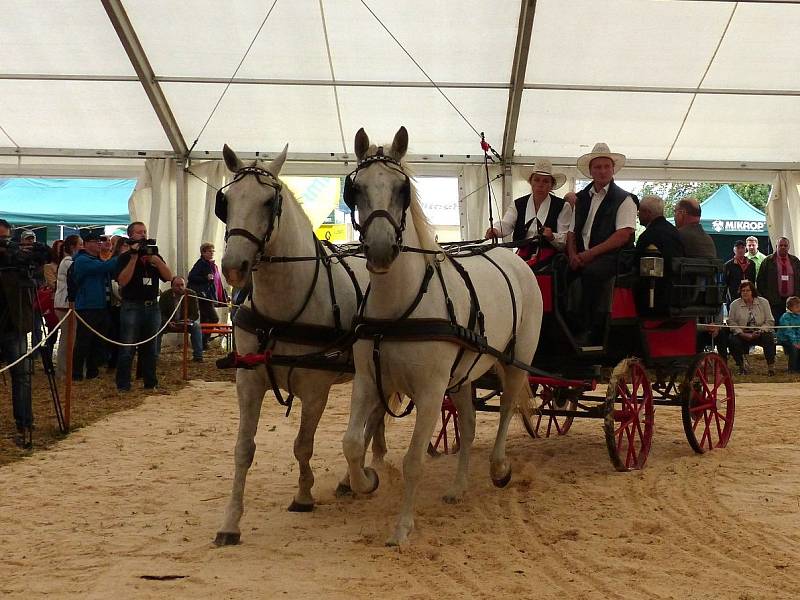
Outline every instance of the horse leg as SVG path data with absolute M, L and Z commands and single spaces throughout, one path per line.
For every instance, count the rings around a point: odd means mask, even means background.
M 462 500 L 468 483 L 469 463 L 471 448 L 474 441 L 476 418 L 475 410 L 472 400 L 472 390 L 470 382 L 465 382 L 458 391 L 450 395 L 456 406 L 460 437 L 460 443 L 458 455 L 458 466 L 455 479 L 450 488 L 442 499 L 448 503 L 456 503 Z
M 326 406 L 330 388 L 309 390 L 301 398 L 301 415 L 300 426 L 294 444 L 294 453 L 299 465 L 299 471 L 298 490 L 288 510 L 292 512 L 310 512 L 314 506 L 314 499 L 311 492 L 314 482 L 314 475 L 310 463 L 314 448 L 314 437 L 322 414 Z
M 266 381 L 263 369 L 249 371 L 241 369 L 237 373 L 237 391 L 240 415 L 239 429 L 235 449 L 235 470 L 231 496 L 225 512 L 224 522 L 217 534 L 214 542 L 217 546 L 239 544 L 241 534 L 239 524 L 244 508 L 243 496 L 247 473 L 253 461 L 256 446 L 254 440 L 257 429 L 263 397 L 266 391 Z
M 390 546 L 396 546 L 405 542 L 414 526 L 414 505 L 418 487 L 422 474 L 428 446 L 440 414 L 441 404 L 444 393 L 443 385 L 436 394 L 429 393 L 424 395 L 424 400 L 420 402 L 415 398 L 417 412 L 415 426 L 410 445 L 403 462 L 403 470 L 405 486 L 401 512 L 393 534 L 385 543 Z
M 509 367 L 504 370 L 504 377 L 502 377 L 503 392 L 500 401 L 500 418 L 496 438 L 491 457 L 490 472 L 494 485 L 498 487 L 504 487 L 511 481 L 511 466 L 505 455 L 505 448 L 509 425 L 517 404 L 517 399 L 523 385 L 527 383 L 527 374 L 520 369 Z
M 376 386 L 370 379 L 357 374 L 353 382 L 350 416 L 347 429 L 343 439 L 343 451 L 348 463 L 349 483 L 353 491 L 360 494 L 369 494 L 377 489 L 379 482 L 377 473 L 374 469 L 364 466 L 364 460 L 366 449 L 366 429 L 368 420 L 378 404 L 376 395 L 371 388 Z
M 382 465 L 387 451 L 385 437 L 385 420 L 386 412 L 382 405 L 378 405 L 372 412 L 367 421 L 365 432 L 365 449 L 372 441 L 372 459 L 371 466 L 374 467 Z M 335 493 L 336 497 L 342 497 L 352 495 L 353 491 L 350 485 L 349 472 L 347 472 L 337 486 Z M 366 460 L 362 459 L 362 468 Z

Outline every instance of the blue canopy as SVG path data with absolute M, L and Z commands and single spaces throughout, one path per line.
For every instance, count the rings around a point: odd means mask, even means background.
M 757 236 L 767 236 L 767 227 L 765 214 L 751 205 L 726 184 L 722 186 L 701 204 L 702 213 L 701 224 L 704 230 L 710 234 L 734 235 L 744 237 L 752 235 Z
M 33 225 L 104 225 L 125 224 L 129 223 L 128 201 L 136 184 L 136 179 L 61 179 L 39 178 L 0 179 L 0 217 L 16 226 Z

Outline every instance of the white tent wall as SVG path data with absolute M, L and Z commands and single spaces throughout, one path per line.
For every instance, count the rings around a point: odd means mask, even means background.
M 191 171 L 195 176 L 186 174 L 187 202 L 189 208 L 186 215 L 187 235 L 187 256 L 179 256 L 178 249 L 180 233 L 178 229 L 177 209 L 178 205 L 177 171 L 180 163 L 171 159 L 147 159 L 144 171 L 129 202 L 129 210 L 132 221 L 142 221 L 148 228 L 148 235 L 158 241 L 160 254 L 176 275 L 186 276 L 191 266 L 198 257 L 201 243 L 210 242 L 220 249 L 224 247 L 224 226 L 214 214 L 215 192 L 227 182 L 228 172 L 222 161 L 208 161 L 192 164 Z
M 796 256 L 800 250 L 800 171 L 788 172 L 779 172 L 775 178 L 766 211 L 767 215 L 767 223 L 770 239 L 776 245 L 778 237 L 787 237 L 790 241 L 790 252 Z

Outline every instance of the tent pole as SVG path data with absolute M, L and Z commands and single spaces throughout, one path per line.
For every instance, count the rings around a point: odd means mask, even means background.
M 176 204 L 177 230 L 177 257 L 175 274 L 180 275 L 185 277 L 188 271 L 188 184 L 185 172 L 186 163 L 185 159 L 175 161 L 176 174 L 177 200 Z

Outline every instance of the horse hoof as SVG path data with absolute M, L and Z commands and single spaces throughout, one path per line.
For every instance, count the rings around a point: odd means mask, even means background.
M 371 488 L 366 491 L 367 494 L 374 492 L 379 486 L 379 478 L 378 474 L 376 470 L 370 467 L 365 467 L 364 471 L 367 478 L 371 480 L 372 484 Z
M 223 532 L 218 532 L 214 541 L 215 546 L 219 547 L 232 545 L 236 545 L 240 544 L 241 533 Z
M 447 504 L 458 504 L 462 502 L 462 495 L 449 493 L 442 497 L 443 502 Z
M 501 478 L 495 479 L 497 478 L 492 478 L 493 483 L 496 487 L 501 488 L 506 487 L 511 480 L 512 476 L 512 471 L 509 467 L 507 474 Z
M 339 483 L 335 491 L 335 497 L 339 498 L 351 496 L 353 495 L 353 491 L 351 487 L 347 484 Z
M 314 507 L 313 503 L 308 504 L 300 503 L 295 500 L 294 499 L 288 508 L 288 511 L 291 512 L 305 513 L 313 511 Z

